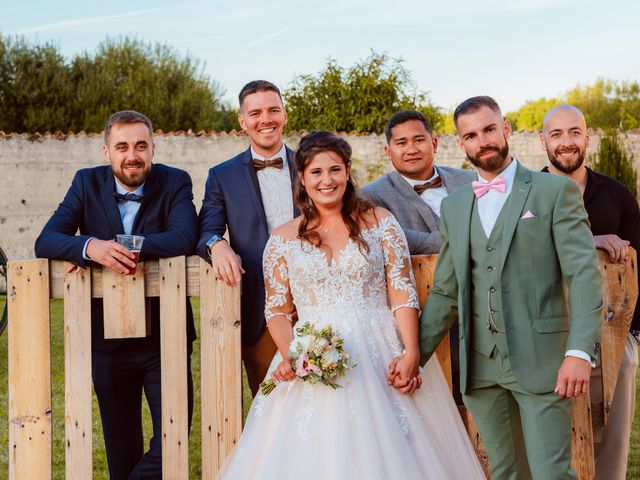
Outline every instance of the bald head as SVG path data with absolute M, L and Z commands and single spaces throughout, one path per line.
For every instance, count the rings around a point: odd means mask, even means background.
M 548 111 L 544 117 L 543 130 L 540 137 L 542 147 L 547 154 L 552 166 L 564 174 L 571 175 L 583 166 L 589 139 L 586 128 L 586 122 L 584 116 L 580 110 L 570 104 L 561 104 Z
M 543 133 L 545 137 L 550 130 L 549 127 L 557 118 L 563 118 L 563 124 L 567 120 L 572 120 L 576 125 L 581 127 L 586 132 L 586 121 L 582 112 L 575 106 L 568 104 L 561 104 L 552 108 L 545 114 L 543 122 Z

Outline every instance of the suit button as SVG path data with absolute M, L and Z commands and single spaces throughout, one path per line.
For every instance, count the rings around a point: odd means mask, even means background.
M 490 312 L 492 315 L 496 313 L 496 311 L 492 309 L 491 308 Z
M 494 267 L 492 266 L 488 266 L 487 269 L 490 273 L 491 272 L 494 270 Z
M 492 247 L 487 247 L 487 251 L 489 252 L 491 252 L 495 249 Z
M 490 290 L 491 293 L 495 293 L 496 289 L 493 287 L 491 287 Z

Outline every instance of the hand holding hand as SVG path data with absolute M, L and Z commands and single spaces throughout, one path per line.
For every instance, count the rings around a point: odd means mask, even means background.
M 292 366 L 291 360 L 288 356 L 281 361 L 271 375 L 274 380 L 282 382 L 288 381 L 292 380 L 296 378 L 295 373 Z
M 588 391 L 591 371 L 591 364 L 582 358 L 566 356 L 558 372 L 557 383 L 554 391 L 562 398 L 577 398 Z
M 112 240 L 106 241 L 93 238 L 87 243 L 86 254 L 91 260 L 104 266 L 118 273 L 124 274 L 128 274 L 130 268 L 135 268 L 136 264 L 133 260 L 135 256 L 130 250 Z
M 619 262 L 624 263 L 628 255 L 628 249 L 630 242 L 622 239 L 614 234 L 608 234 L 604 235 L 598 235 L 594 236 L 595 248 L 607 251 L 611 262 L 615 263 Z
M 415 354 L 411 352 L 405 352 L 404 354 L 394 358 L 390 364 L 388 370 L 388 377 L 389 385 L 395 386 L 402 394 L 411 394 L 421 387 L 422 382 L 422 378 L 419 371 L 419 354 Z
M 213 270 L 217 279 L 222 280 L 229 286 L 235 287 L 241 280 L 241 275 L 245 273 L 242 267 L 240 258 L 225 240 L 220 240 L 211 249 L 211 258 Z

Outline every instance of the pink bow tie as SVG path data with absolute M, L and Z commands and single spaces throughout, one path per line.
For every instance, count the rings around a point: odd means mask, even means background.
M 489 190 L 495 190 L 502 193 L 506 192 L 506 182 L 502 176 L 498 176 L 491 181 L 486 183 L 482 182 L 474 181 L 472 183 L 472 188 L 477 198 L 484 196 Z

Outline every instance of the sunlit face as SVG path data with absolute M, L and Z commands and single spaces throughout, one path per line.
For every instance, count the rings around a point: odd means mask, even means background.
M 280 98 L 275 91 L 260 91 L 244 97 L 238 117 L 239 125 L 249 136 L 254 150 L 259 154 L 268 158 L 274 155 L 281 149 L 283 142 L 283 129 L 287 122 L 287 115 Z
M 511 133 L 511 126 L 508 120 L 503 120 L 499 112 L 495 112 L 487 106 L 483 106 L 478 111 L 466 113 L 458 117 L 457 124 L 458 137 L 457 142 L 458 147 L 465 152 L 471 163 L 479 169 L 489 172 L 498 172 L 503 169 L 509 157 L 509 148 L 507 140 Z
M 302 173 L 298 174 L 310 198 L 317 207 L 321 207 L 330 208 L 335 207 L 340 208 L 342 204 L 342 199 L 347 187 L 349 169 L 339 155 L 332 151 L 327 151 L 316 154 L 307 165 Z
M 545 150 L 552 165 L 562 172 L 570 174 L 577 170 L 584 162 L 589 141 L 584 117 L 578 112 L 572 109 L 565 109 L 561 108 L 555 110 L 548 115 L 540 138 L 543 150 Z
M 391 130 L 391 137 L 389 141 L 389 145 L 385 147 L 385 152 L 396 170 L 406 177 L 416 180 L 426 180 L 433 175 L 433 165 L 434 155 L 437 149 L 438 142 L 436 138 L 432 138 L 422 122 L 418 120 L 410 120 L 397 125 Z
M 106 161 L 110 163 L 116 180 L 128 191 L 133 191 L 143 184 L 151 169 L 155 148 L 151 133 L 144 123 L 139 122 L 131 124 L 116 124 L 112 126 L 108 138 L 108 143 L 102 147 Z

